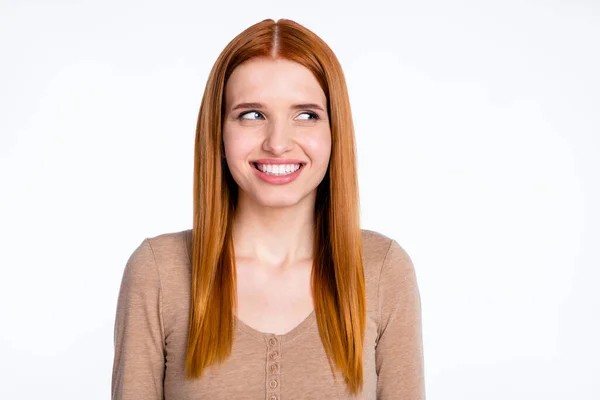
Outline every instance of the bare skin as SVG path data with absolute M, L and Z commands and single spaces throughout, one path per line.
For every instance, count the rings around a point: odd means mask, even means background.
M 232 74 L 226 86 L 223 138 L 226 158 L 230 170 L 239 188 L 238 210 L 233 223 L 233 240 L 236 254 L 237 292 L 238 300 L 237 317 L 252 328 L 262 332 L 285 334 L 302 322 L 314 309 L 310 283 L 313 254 L 313 224 L 316 189 L 327 171 L 331 149 L 331 140 L 325 95 L 311 72 L 299 64 L 284 60 L 253 59 L 237 67 Z M 297 180 L 281 185 L 267 183 L 258 178 L 250 161 L 262 158 L 302 160 L 305 164 Z M 237 107 L 241 103 L 260 103 L 260 107 Z M 317 108 L 297 108 L 297 104 L 315 104 Z

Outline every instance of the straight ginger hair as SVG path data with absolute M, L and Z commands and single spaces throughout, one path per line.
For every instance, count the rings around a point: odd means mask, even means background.
M 356 394 L 362 390 L 363 382 L 362 358 L 366 319 L 365 282 L 363 272 L 354 130 L 346 83 L 340 63 L 328 45 L 311 31 L 294 21 L 266 19 L 249 27 L 233 39 L 220 54 L 210 73 L 200 107 L 195 136 L 194 165 L 191 298 L 185 371 L 188 379 L 200 377 L 207 366 L 224 361 L 231 353 L 236 319 L 234 313 L 237 307 L 235 261 L 231 229 L 237 201 L 238 188 L 227 167 L 222 146 L 222 116 L 224 109 L 224 91 L 228 78 L 237 66 L 255 57 L 289 60 L 301 64 L 312 72 L 326 95 L 332 143 L 329 167 L 323 180 L 316 189 L 314 251 L 311 278 L 311 287 L 320 336 L 332 371 L 337 380 L 334 365 L 340 371 L 350 392 Z

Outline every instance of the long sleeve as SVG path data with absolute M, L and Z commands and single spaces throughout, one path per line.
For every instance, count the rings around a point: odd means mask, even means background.
M 165 367 L 165 346 L 161 304 L 162 298 L 160 279 L 150 241 L 146 238 L 130 256 L 125 266 L 118 298 L 114 330 L 114 358 L 112 376 L 112 400 L 144 399 L 149 400 L 164 400 L 163 386 Z
M 396 241 L 392 240 L 382 267 L 379 283 L 379 308 L 380 314 L 378 340 L 376 350 L 376 368 L 378 377 L 377 390 L 377 400 L 425 400 L 424 368 L 422 334 L 421 311 L 421 301 L 414 268 L 412 261 L 406 252 Z

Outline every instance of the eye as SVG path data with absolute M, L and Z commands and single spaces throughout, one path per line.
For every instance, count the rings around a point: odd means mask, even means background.
M 244 113 L 239 114 L 238 119 L 252 120 L 256 120 L 257 119 L 262 118 L 262 114 L 260 112 L 252 110 L 253 111 L 242 112 Z
M 309 120 L 311 119 L 315 120 L 319 119 L 318 115 L 316 113 L 312 112 L 302 112 L 300 115 L 308 116 L 309 118 L 304 117 L 299 119 L 305 120 Z

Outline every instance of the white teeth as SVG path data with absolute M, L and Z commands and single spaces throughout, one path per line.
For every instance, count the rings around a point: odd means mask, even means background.
M 300 168 L 300 164 L 281 164 L 277 165 L 265 164 L 260 164 L 256 163 L 257 168 L 265 173 L 272 175 L 286 175 L 292 173 L 296 171 Z

